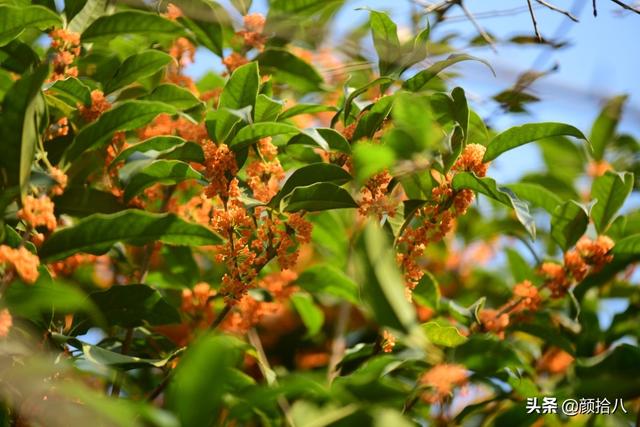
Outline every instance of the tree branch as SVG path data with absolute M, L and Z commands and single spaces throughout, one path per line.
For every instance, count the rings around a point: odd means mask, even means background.
M 531 1 L 532 0 L 527 0 L 527 2 L 529 10 L 533 25 L 536 36 L 539 41 L 543 40 L 538 28 L 537 22 L 533 8 Z
M 573 15 L 568 11 L 560 8 L 544 0 L 536 0 L 536 2 L 550 9 L 559 13 L 563 14 L 575 22 L 579 22 L 579 20 Z
M 625 9 L 628 10 L 629 10 L 638 14 L 640 14 L 640 10 L 626 4 L 621 1 L 617 0 L 610 0 Z

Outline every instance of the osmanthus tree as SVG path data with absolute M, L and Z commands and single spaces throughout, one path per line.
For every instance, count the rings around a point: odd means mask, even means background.
M 138 2 L 15 0 L 0 4 L 1 191 L 0 272 L 0 390 L 3 425 L 46 426 L 380 425 L 627 425 L 634 419 L 640 398 L 639 289 L 632 284 L 640 250 L 640 214 L 624 204 L 637 185 L 638 141 L 615 131 L 625 98 L 611 99 L 595 122 L 589 137 L 567 123 L 530 123 L 496 134 L 468 104 L 463 88 L 448 88 L 443 71 L 452 64 L 477 58 L 453 52 L 448 39 L 432 39 L 428 24 L 403 38 L 387 13 L 371 10 L 360 12 L 370 19 L 331 49 L 322 43 L 343 1 L 273 0 L 266 18 L 249 10 L 251 1 L 233 0 L 229 11 L 213 1 L 197 0 L 154 5 Z M 515 183 L 496 183 L 489 164 L 505 152 L 530 143 L 538 144 L 545 165 Z M 555 410 L 531 411 L 527 398 L 611 401 L 610 416 L 588 411 L 570 418 Z M 223 72 L 210 71 L 196 82 L 183 73 L 199 48 L 221 57 Z M 600 319 L 602 305 L 613 298 L 625 305 L 611 320 Z M 496 98 L 514 110 L 528 97 L 512 91 Z

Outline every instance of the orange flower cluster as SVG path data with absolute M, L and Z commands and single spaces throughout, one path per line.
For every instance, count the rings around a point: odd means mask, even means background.
M 296 243 L 307 244 L 311 242 L 312 224 L 297 213 L 293 213 L 288 215 L 287 221 L 283 228 L 278 228 L 278 222 L 274 222 L 274 228 L 271 233 L 276 235 L 277 247 L 277 256 L 278 262 L 281 268 L 293 268 L 298 261 L 299 251 Z
M 52 178 L 56 181 L 56 185 L 53 186 L 51 190 L 53 195 L 62 195 L 67 186 L 68 178 L 66 174 L 61 170 L 55 167 L 52 167 L 49 172 Z
M 206 213 L 207 205 L 201 202 L 205 212 L 198 214 L 204 219 L 205 215 L 209 215 L 212 229 L 227 239 L 226 243 L 216 247 L 217 252 L 216 261 L 226 264 L 227 272 L 222 279 L 222 293 L 228 303 L 236 303 L 241 300 L 253 283 L 260 269 L 273 257 L 277 257 L 281 269 L 288 269 L 294 266 L 297 261 L 299 251 L 297 245 L 301 243 L 309 243 L 311 238 L 311 224 L 300 215 L 296 213 L 281 217 L 272 214 L 263 207 L 256 207 L 251 216 L 240 199 L 241 194 L 237 179 L 233 177 L 228 187 L 228 199 L 223 199 L 224 205 L 221 209 L 209 204 L 210 211 Z
M 65 136 L 67 135 L 69 130 L 68 121 L 67 117 L 62 117 L 55 123 L 50 125 L 47 130 L 45 134 L 45 140 L 52 140 L 58 137 Z
M 433 403 L 440 403 L 450 396 L 455 388 L 465 385 L 468 381 L 469 374 L 464 366 L 457 364 L 450 364 L 442 363 L 434 366 L 423 375 L 420 381 L 423 385 L 431 388 L 431 391 L 423 394 L 423 399 L 428 402 Z
M 18 218 L 24 221 L 32 228 L 43 226 L 50 230 L 54 230 L 58 224 L 54 212 L 54 203 L 46 196 L 41 196 L 37 198 L 28 194 L 23 200 L 23 205 L 17 214 Z
M 589 273 L 598 271 L 612 260 L 611 250 L 615 247 L 613 240 L 607 236 L 602 235 L 593 240 L 583 236 L 577 243 L 575 249 L 565 253 L 564 258 L 564 265 L 551 262 L 546 262 L 542 264 L 540 271 L 552 293 L 552 297 L 557 298 L 563 297 L 568 291 L 571 286 L 584 280 Z
M 222 61 L 229 73 L 233 73 L 236 69 L 249 62 L 245 56 L 241 54 L 236 52 L 232 52 L 229 56 L 225 57 Z
M 551 374 L 563 374 L 571 365 L 575 359 L 567 352 L 557 347 L 551 347 L 543 354 L 542 358 L 537 362 L 537 371 L 547 372 Z
M 164 15 L 167 19 L 174 21 L 183 16 L 182 10 L 179 7 L 172 3 L 169 3 L 167 6 L 166 11 Z
M 538 288 L 529 281 L 525 280 L 514 287 L 513 293 L 518 302 L 512 311 L 517 312 L 528 310 L 534 312 L 538 310 L 542 301 Z
M 593 160 L 589 162 L 587 169 L 587 175 L 594 178 L 604 175 L 608 171 L 612 170 L 612 166 L 606 160 L 602 160 L 598 161 Z
M 13 320 L 9 310 L 5 308 L 0 311 L 0 338 L 4 338 L 8 336 L 10 330 L 13 324 Z
M 481 310 L 478 316 L 481 324 L 485 331 L 496 333 L 500 338 L 504 338 L 504 332 L 511 322 L 510 315 L 527 311 L 534 312 L 540 308 L 542 301 L 538 288 L 529 281 L 526 280 L 515 285 L 513 291 L 513 296 L 510 300 L 497 310 L 491 309 L 485 309 Z
M 278 191 L 280 182 L 284 179 L 285 173 L 277 157 L 278 150 L 276 146 L 271 143 L 271 137 L 260 139 L 258 145 L 258 149 L 263 159 L 257 159 L 250 163 L 247 168 L 247 184 L 253 193 L 253 197 L 258 200 L 264 202 L 269 202 Z
M 40 263 L 38 256 L 32 253 L 24 247 L 22 247 L 15 249 L 5 245 L 0 245 L 0 264 L 4 265 L 6 270 L 7 267 L 12 267 L 25 282 L 29 284 L 34 283 L 39 276 L 38 267 Z
M 479 312 L 478 316 L 481 324 L 486 331 L 493 332 L 502 338 L 504 337 L 504 331 L 508 326 L 510 322 L 509 314 L 500 310 L 488 309 L 484 309 Z
M 138 137 L 142 140 L 157 136 L 172 135 L 177 135 L 187 140 L 197 142 L 203 144 L 208 136 L 206 128 L 204 124 L 196 124 L 183 117 L 173 118 L 167 114 L 161 114 L 149 125 L 144 127 L 138 131 Z
M 388 353 L 392 352 L 396 344 L 396 337 L 387 330 L 385 329 L 383 332 L 382 338 L 382 342 L 381 346 L 384 353 Z
M 297 291 L 297 287 L 291 285 L 298 277 L 297 273 L 286 269 L 279 272 L 275 272 L 267 275 L 258 281 L 256 287 L 268 291 L 272 298 L 272 301 L 259 301 L 246 293 L 234 307 L 221 325 L 221 329 L 232 333 L 243 334 L 256 325 L 266 316 L 274 316 L 279 314 L 286 309 L 284 304 L 293 293 Z
M 194 62 L 195 56 L 195 47 L 189 40 L 184 37 L 179 37 L 181 38 L 176 39 L 169 51 L 170 56 L 172 56 L 178 63 L 179 67 L 183 67 L 188 65 Z
M 191 317 L 197 327 L 206 327 L 211 324 L 214 318 L 214 315 L 211 303 L 212 297 L 215 297 L 215 292 L 206 282 L 200 282 L 193 287 L 193 289 L 183 289 L 182 296 L 181 310 Z
M 205 175 L 209 182 L 209 184 L 205 190 L 206 197 L 213 198 L 218 195 L 224 201 L 229 198 L 229 188 L 232 177 L 238 172 L 238 167 L 236 161 L 234 152 L 230 150 L 226 144 L 221 144 L 217 145 L 210 141 L 204 141 L 203 147 L 205 158 Z
M 63 79 L 70 76 L 77 77 L 78 73 L 77 67 L 70 66 L 74 61 L 76 57 L 80 54 L 80 34 L 72 32 L 62 29 L 55 29 L 49 33 L 51 40 L 51 46 L 55 52 L 52 59 L 53 67 L 53 73 L 50 81 L 55 81 Z
M 194 62 L 196 50 L 195 46 L 185 37 L 181 37 L 175 40 L 168 53 L 175 59 L 175 63 L 169 65 L 166 76 L 166 80 L 177 85 L 186 88 L 198 96 L 198 91 L 194 81 L 189 77 L 184 75 L 183 72 L 184 67 Z
M 243 38 L 245 46 L 262 51 L 264 48 L 267 38 L 263 33 L 266 20 L 262 14 L 258 13 L 250 14 L 243 17 L 244 28 L 236 33 Z
M 258 255 L 251 249 L 250 240 L 254 232 L 255 226 L 253 219 L 247 212 L 242 202 L 238 199 L 241 195 L 237 179 L 233 177 L 228 187 L 228 199 L 225 203 L 224 209 L 214 209 L 211 221 L 211 227 L 221 235 L 227 238 L 225 244 L 216 246 L 218 253 L 216 257 L 216 262 L 223 262 L 227 268 L 227 273 L 223 276 L 221 292 L 224 296 L 227 303 L 237 303 L 247 291 L 257 276 L 256 266 L 264 262 L 263 258 L 258 259 Z
M 87 107 L 81 104 L 78 104 L 78 110 L 81 117 L 87 122 L 93 122 L 105 112 L 111 108 L 111 103 L 105 98 L 104 93 L 100 90 L 96 89 L 91 92 L 91 105 Z
M 56 261 L 52 263 L 48 264 L 49 270 L 53 277 L 62 276 L 68 276 L 72 274 L 80 265 L 97 262 L 95 261 L 99 258 L 97 256 L 89 254 L 75 254 L 62 260 Z
M 397 254 L 397 261 L 404 271 L 408 294 L 413 290 L 423 276 L 424 272 L 418 261 L 429 243 L 440 241 L 451 230 L 455 218 L 464 214 L 473 200 L 474 196 L 473 191 L 466 189 L 454 191 L 451 185 L 454 175 L 459 172 L 472 172 L 481 177 L 485 176 L 489 165 L 482 162 L 486 148 L 478 144 L 469 144 L 465 148 L 449 173 L 443 178 L 443 182 L 438 186 L 432 189 L 432 199 L 430 203 L 417 211 L 416 218 L 422 219 L 422 223 L 416 228 L 407 227 L 399 238 L 398 243 L 404 246 L 405 251 Z
M 370 214 L 375 214 L 380 220 L 385 216 L 394 217 L 399 200 L 391 199 L 388 194 L 388 187 L 393 177 L 386 170 L 371 177 L 360 191 L 359 212 L 362 216 L 366 216 Z

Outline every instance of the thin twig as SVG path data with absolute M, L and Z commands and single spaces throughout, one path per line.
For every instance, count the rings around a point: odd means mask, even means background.
M 623 1 L 615 0 L 610 0 L 625 9 L 628 10 L 629 10 L 638 14 L 640 14 L 640 10 L 633 7 L 622 2 Z
M 345 301 L 340 304 L 335 330 L 333 342 L 332 341 L 331 354 L 327 373 L 329 382 L 330 384 L 340 371 L 337 367 L 344 354 L 346 347 L 346 341 L 345 334 L 349 317 L 351 310 L 351 304 Z
M 462 9 L 464 13 L 480 34 L 486 42 L 487 42 L 494 52 L 497 52 L 494 41 L 489 34 L 485 32 L 485 31 L 480 25 L 475 18 L 472 13 L 468 10 L 463 1 L 459 0 L 458 4 Z
M 541 41 L 543 40 L 541 35 L 540 34 L 537 23 L 534 11 L 532 5 L 531 0 L 527 0 L 527 2 L 530 14 L 534 28 L 535 33 L 538 40 Z
M 215 330 L 223 321 L 231 310 L 232 309 L 232 305 L 228 303 L 227 303 L 224 308 L 220 312 L 211 324 L 210 327 L 211 330 Z
M 596 0 L 592 0 L 592 4 L 593 12 L 594 17 L 597 17 L 597 9 Z
M 255 329 L 251 328 L 247 333 L 247 336 L 251 344 L 256 350 L 259 363 L 259 367 L 264 377 L 269 385 L 277 385 L 277 379 L 269 375 L 269 371 L 272 371 L 260 339 Z M 282 411 L 287 423 L 291 427 L 296 427 L 290 413 L 291 409 L 289 402 L 283 395 L 279 395 L 276 400 Z
M 173 370 L 171 370 L 165 377 L 158 386 L 151 391 L 147 396 L 146 399 L 149 403 L 153 401 L 165 390 L 173 376 Z
M 131 346 L 133 338 L 133 328 L 129 327 L 131 328 L 127 328 L 125 337 L 122 343 L 121 352 L 122 355 L 127 355 Z M 121 386 L 124 379 L 124 375 L 122 372 L 118 372 L 117 374 L 111 390 L 111 396 L 116 397 L 120 395 Z
M 494 10 L 483 12 L 478 12 L 474 14 L 476 20 L 497 18 L 498 17 L 504 17 L 517 15 L 528 11 L 528 6 L 520 6 L 512 8 L 501 10 Z M 466 15 L 451 15 L 443 17 L 441 21 L 449 23 L 468 19 Z M 535 4 L 534 8 L 540 8 L 541 6 Z
M 536 0 L 536 2 L 552 10 L 560 13 L 563 14 L 575 22 L 579 22 L 579 20 L 573 15 L 568 11 L 560 8 L 544 0 Z

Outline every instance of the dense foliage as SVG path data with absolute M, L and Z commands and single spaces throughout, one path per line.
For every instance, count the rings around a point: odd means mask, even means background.
M 272 0 L 267 18 L 250 11 L 251 0 L 232 0 L 233 10 L 208 0 L 153 4 L 66 0 L 60 12 L 51 0 L 0 2 L 0 188 L 0 311 L 0 395 L 4 425 L 49 426 L 377 425 L 629 425 L 636 417 L 640 395 L 640 290 L 632 284 L 640 250 L 640 214 L 624 203 L 637 188 L 638 140 L 615 132 L 626 98 L 611 99 L 593 125 L 589 136 L 565 123 L 530 123 L 497 133 L 470 107 L 463 88 L 447 86 L 446 69 L 461 61 L 484 61 L 454 50 L 447 39 L 433 40 L 425 17 L 417 17 L 413 35 L 402 34 L 386 12 L 363 10 L 368 24 L 354 29 L 332 50 L 323 42 L 343 1 Z M 626 410 L 611 415 L 526 413 L 527 398 L 595 398 L 624 403 Z M 539 147 L 545 166 L 511 184 L 492 180 L 490 163 L 506 152 L 532 142 Z M 198 49 L 218 55 L 221 66 L 195 81 L 185 73 Z M 520 87 L 495 96 L 507 112 L 517 112 L 535 98 Z M 626 306 L 607 323 L 599 317 L 603 305 L 614 298 Z

